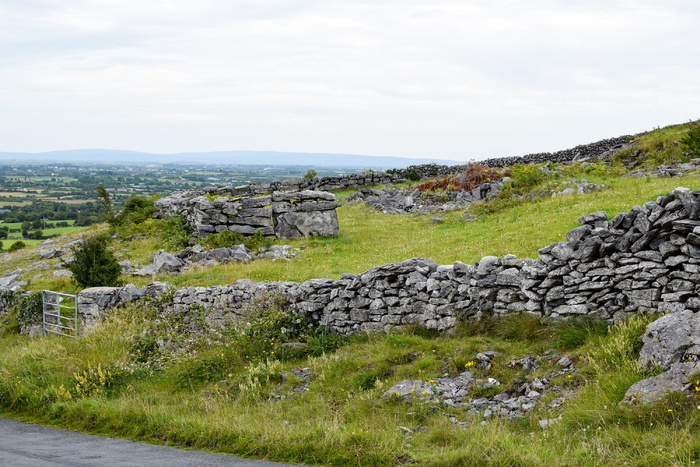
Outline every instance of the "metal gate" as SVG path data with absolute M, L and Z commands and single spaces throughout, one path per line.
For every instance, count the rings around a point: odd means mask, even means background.
M 53 334 L 70 337 L 78 337 L 78 304 L 76 295 L 62 293 L 45 290 L 42 292 L 43 312 L 42 326 L 44 334 Z

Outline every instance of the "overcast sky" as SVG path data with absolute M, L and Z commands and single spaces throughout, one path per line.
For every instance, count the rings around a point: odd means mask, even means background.
M 700 118 L 700 3 L 687 0 L 486 0 L 482 1 L 354 0 L 253 0 L 0 0 L 0 151 L 42 151 L 85 148 L 126 149 L 161 153 L 224 150 L 263 150 L 340 153 L 467 160 L 563 149 L 592 141 Z

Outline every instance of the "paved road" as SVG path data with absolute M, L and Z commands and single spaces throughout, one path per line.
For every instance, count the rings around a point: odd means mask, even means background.
M 156 466 L 181 467 L 213 467 L 218 466 L 241 467 L 281 467 L 290 465 L 263 461 L 239 459 L 228 456 L 181 450 L 176 448 L 152 445 L 125 440 L 106 438 L 28 424 L 0 417 L 0 466 L 5 467 L 121 467 L 133 466 L 144 467 Z

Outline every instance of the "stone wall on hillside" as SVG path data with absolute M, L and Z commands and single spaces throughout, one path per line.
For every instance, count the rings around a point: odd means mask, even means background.
M 415 324 L 431 329 L 448 330 L 460 319 L 471 319 L 491 314 L 500 315 L 525 312 L 542 317 L 561 318 L 575 316 L 590 316 L 616 322 L 637 313 L 663 311 L 700 310 L 700 192 L 679 188 L 670 193 L 609 219 L 605 212 L 597 212 L 579 219 L 581 225 L 566 233 L 566 240 L 540 249 L 538 260 L 487 256 L 473 266 L 458 261 L 451 265 L 439 265 L 428 259 L 414 259 L 376 267 L 358 275 L 344 274 L 339 280 L 315 279 L 301 283 L 287 282 L 258 283 L 242 279 L 230 285 L 211 287 L 190 287 L 174 290 L 163 303 L 164 310 L 181 314 L 193 308 L 207 308 L 211 322 L 224 324 L 247 313 L 258 298 L 270 293 L 285 296 L 293 310 L 310 315 L 317 323 L 342 334 L 364 331 L 388 330 L 396 326 Z M 79 297 L 88 297 L 88 303 L 106 303 L 99 311 L 149 295 L 163 293 L 163 284 L 154 284 L 142 290 L 135 287 L 83 291 Z
M 340 176 L 318 177 L 307 179 L 288 180 L 265 183 L 236 186 L 209 187 L 181 192 L 177 192 L 158 201 L 176 205 L 186 203 L 187 199 L 209 195 L 213 197 L 218 196 L 222 197 L 247 198 L 268 195 L 274 192 L 290 193 L 309 190 L 314 191 L 327 191 L 348 188 L 395 183 L 406 181 L 405 177 L 392 174 L 376 172 L 370 172 L 361 174 L 352 174 Z
M 256 196 L 233 190 L 227 194 L 218 193 L 192 196 L 190 192 L 176 193 L 166 198 L 156 201 L 155 206 L 159 216 L 168 217 L 175 215 L 183 215 L 197 237 L 230 230 L 245 235 L 252 235 L 259 231 L 264 235 L 282 238 L 290 238 L 312 236 L 336 236 L 340 233 L 335 209 L 339 206 L 334 195 L 328 192 L 307 190 L 291 192 L 276 191 L 271 194 Z
M 492 158 L 474 162 L 482 166 L 504 168 L 516 164 L 543 163 L 548 162 L 563 163 L 593 159 L 605 159 L 616 152 L 627 147 L 636 136 L 624 135 L 574 147 L 569 149 L 553 152 L 536 153 L 522 156 L 514 156 L 498 158 Z M 411 166 L 395 170 L 394 175 L 406 178 L 413 169 L 423 178 L 433 178 L 463 172 L 469 167 L 467 164 L 451 166 L 432 164 Z

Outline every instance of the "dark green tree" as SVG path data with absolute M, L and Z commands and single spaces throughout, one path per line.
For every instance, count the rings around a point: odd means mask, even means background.
M 120 277 L 121 271 L 121 267 L 113 253 L 108 248 L 108 241 L 107 237 L 98 235 L 88 238 L 81 244 L 73 249 L 74 253 L 74 259 L 67 268 L 73 273 L 73 280 L 82 287 L 117 286 L 121 285 Z
M 304 176 L 305 179 L 312 179 L 316 177 L 317 177 L 317 173 L 315 170 L 311 169 L 309 170 L 308 170 Z

